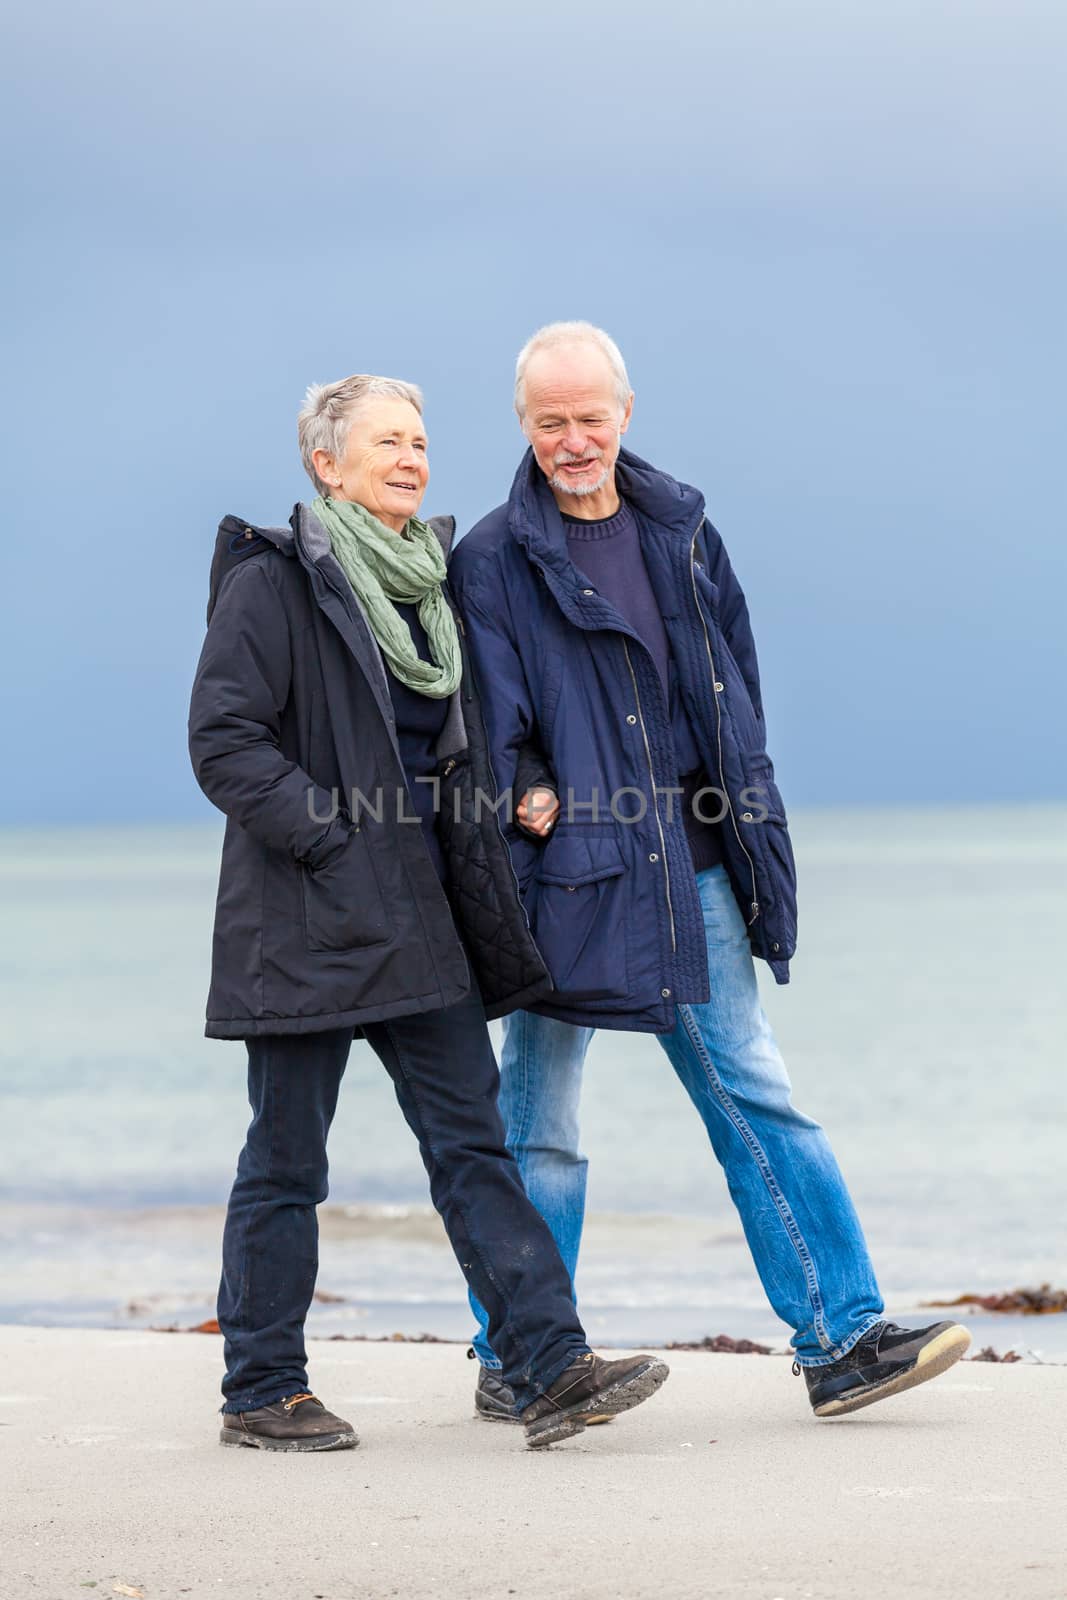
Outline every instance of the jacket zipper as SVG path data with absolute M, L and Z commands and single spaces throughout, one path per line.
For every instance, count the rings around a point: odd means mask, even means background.
M 721 791 L 727 806 L 736 839 L 748 863 L 751 877 L 751 894 L 749 926 L 754 923 L 760 911 L 753 860 L 741 837 L 725 780 L 722 761 L 722 743 L 721 710 L 716 674 L 707 623 L 699 599 L 695 574 L 695 544 L 705 520 L 702 516 L 693 533 L 690 551 L 690 571 L 694 603 L 702 624 L 715 704 L 718 770 Z
M 666 897 L 671 937 L 672 953 L 676 953 L 677 949 L 674 913 L 671 892 L 670 877 L 665 840 L 658 804 L 658 792 L 648 736 L 636 678 L 630 656 L 627 640 L 623 637 L 623 644 L 627 665 L 630 673 L 638 716 L 642 733 L 653 793 L 653 801 L 661 849 L 660 858 L 663 864 Z

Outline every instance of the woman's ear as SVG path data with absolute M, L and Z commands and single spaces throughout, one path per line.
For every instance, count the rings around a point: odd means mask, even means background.
M 312 462 L 316 473 L 321 481 L 330 488 L 340 488 L 343 481 L 334 456 L 329 452 L 321 448 L 312 451 Z

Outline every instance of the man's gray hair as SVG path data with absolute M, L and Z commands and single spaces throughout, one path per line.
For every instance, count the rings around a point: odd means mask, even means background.
M 623 357 L 614 340 L 602 329 L 586 321 L 562 321 L 543 326 L 529 339 L 520 352 L 516 363 L 514 405 L 520 420 L 524 420 L 526 407 L 525 390 L 526 369 L 532 356 L 542 351 L 581 344 L 591 345 L 605 356 L 611 368 L 620 409 L 624 411 L 632 391 Z
M 406 400 L 422 416 L 423 396 L 419 387 L 404 381 L 375 375 L 357 374 L 329 384 L 312 384 L 307 390 L 303 407 L 298 415 L 298 440 L 304 467 L 319 493 L 327 497 L 331 491 L 316 473 L 313 461 L 313 451 L 324 450 L 338 460 L 343 454 L 355 412 L 363 402 L 372 397 L 384 396 Z

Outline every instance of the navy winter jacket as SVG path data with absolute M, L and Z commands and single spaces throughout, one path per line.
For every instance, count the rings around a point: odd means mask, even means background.
M 668 706 L 654 658 L 617 611 L 582 579 L 567 550 L 562 518 L 530 451 L 517 472 L 509 501 L 489 514 L 455 547 L 449 578 L 467 628 L 498 785 L 521 793 L 537 773 L 529 752 L 536 749 L 561 797 L 561 817 L 546 844 L 512 826 L 507 832 L 532 931 L 552 977 L 555 992 L 530 1008 L 571 1023 L 658 1032 L 674 1027 L 676 1004 L 708 1000 L 706 948 L 696 881 L 676 799 L 661 792 L 678 782 Z M 704 497 L 624 450 L 618 458 L 618 486 L 637 514 L 646 567 L 664 618 L 682 695 L 709 781 L 727 798 L 706 800 L 706 815 L 723 811 L 723 859 L 755 953 L 768 961 L 778 983 L 786 983 L 796 935 L 795 869 L 784 810 L 766 748 L 757 663 L 745 600 L 717 531 L 704 518 Z

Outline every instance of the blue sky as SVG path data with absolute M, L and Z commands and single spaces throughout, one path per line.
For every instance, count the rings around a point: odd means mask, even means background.
M 295 414 L 306 384 L 369 369 L 414 379 L 425 388 L 433 473 L 426 511 L 453 511 L 466 526 L 505 495 L 523 444 L 509 406 L 515 349 L 544 320 L 576 316 L 601 321 L 624 347 L 637 393 L 632 448 L 702 488 L 749 596 L 765 680 L 771 749 L 787 800 L 805 804 L 1017 801 L 1064 798 L 1064 421 L 1067 121 L 1062 98 L 1067 23 L 1053 4 L 630 4 L 360 7 L 319 0 L 303 6 L 190 3 L 25 9 L 3 54 L 6 376 L 2 399 L 8 520 L 3 542 L 3 711 L 8 753 L 2 822 L 186 819 L 209 814 L 189 771 L 183 732 L 216 522 L 225 511 L 277 522 L 308 492 L 295 448 Z

